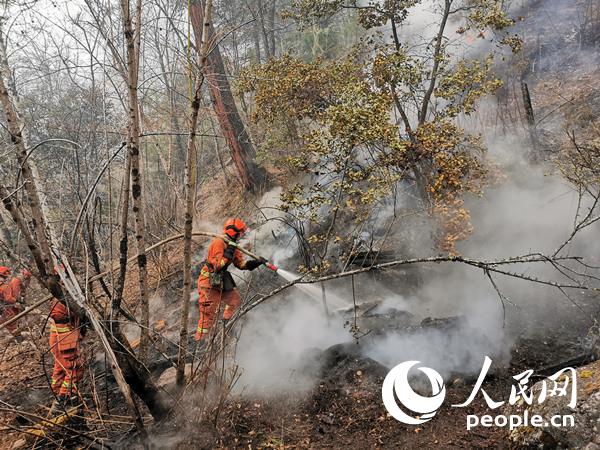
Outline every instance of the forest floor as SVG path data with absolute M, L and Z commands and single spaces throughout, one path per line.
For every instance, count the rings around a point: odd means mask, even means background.
M 432 420 L 419 426 L 408 426 L 397 421 L 386 412 L 381 399 L 381 386 L 388 369 L 372 359 L 362 357 L 355 343 L 335 345 L 320 354 L 321 366 L 318 380 L 311 390 L 300 393 L 280 394 L 272 396 L 231 396 L 220 413 L 219 428 L 208 432 L 205 427 L 200 434 L 192 428 L 183 433 L 179 430 L 174 433 L 157 432 L 154 436 L 157 443 L 169 443 L 170 448 L 186 449 L 199 448 L 398 448 L 406 449 L 425 448 L 463 449 L 508 448 L 508 428 L 478 427 L 467 431 L 467 415 L 500 414 L 488 407 L 480 393 L 468 407 L 456 408 L 449 405 L 463 403 L 472 392 L 478 373 L 466 378 L 457 375 L 446 382 L 446 401 Z M 510 366 L 490 372 L 485 380 L 484 387 L 491 399 L 508 401 L 514 375 L 528 369 L 536 369 L 532 383 L 554 373 L 585 353 L 585 337 L 588 330 L 581 320 L 564 318 L 561 325 L 543 334 L 518 338 L 512 350 Z M 599 308 L 596 295 L 579 299 L 595 309 Z
M 447 381 L 446 401 L 434 419 L 418 427 L 403 425 L 387 414 L 381 400 L 381 386 L 388 369 L 371 359 L 361 356 L 357 344 L 349 343 L 328 348 L 319 356 L 321 368 L 313 388 L 307 391 L 269 396 L 233 394 L 228 398 L 219 414 L 218 428 L 206 423 L 189 426 L 186 430 L 152 426 L 153 441 L 162 448 L 330 448 L 507 448 L 507 429 L 478 427 L 467 431 L 466 420 L 468 414 L 495 414 L 488 408 L 480 393 L 472 404 L 464 408 L 454 408 L 449 405 L 465 402 L 472 390 L 477 373 L 470 378 L 452 377 Z M 46 351 L 45 338 L 39 331 L 31 333 L 24 342 L 18 343 L 4 335 L 0 358 L 0 373 L 9 375 L 0 378 L 0 420 L 5 424 L 0 435 L 0 449 L 9 449 L 24 436 L 15 429 L 29 428 L 36 419 L 28 421 L 7 410 L 14 405 L 21 411 L 44 417 L 52 400 L 47 380 L 51 370 L 51 357 Z M 513 348 L 510 366 L 488 374 L 484 386 L 487 393 L 495 400 L 508 400 L 512 376 L 529 368 L 537 370 L 557 366 L 582 354 L 588 326 L 576 317 L 563 316 L 552 330 L 542 334 L 518 337 Z M 90 397 L 109 397 L 113 410 L 102 419 L 107 422 L 114 421 L 113 433 L 128 433 L 133 428 L 112 382 L 98 381 L 104 374 L 98 370 L 91 370 L 87 375 L 96 377 L 96 385 L 105 387 L 105 392 L 92 392 Z M 101 428 L 91 399 L 86 415 L 90 430 Z M 579 301 L 583 306 L 598 309 L 597 296 L 582 296 Z M 135 446 L 129 439 L 114 446 L 119 448 Z M 31 318 L 40 330 L 44 317 Z M 46 448 L 50 442 L 38 440 L 37 448 Z M 36 441 L 29 439 L 27 449 Z
M 494 427 L 466 429 L 467 414 L 495 414 L 488 408 L 480 393 L 472 404 L 464 408 L 454 408 L 449 405 L 465 402 L 472 391 L 477 373 L 468 378 L 453 375 L 446 380 L 447 390 L 445 403 L 432 420 L 418 427 L 403 425 L 387 414 L 381 399 L 382 382 L 389 369 L 361 354 L 356 343 L 338 345 L 325 350 L 317 356 L 319 369 L 312 389 L 294 393 L 266 395 L 234 393 L 229 396 L 220 411 L 217 429 L 208 421 L 183 427 L 157 426 L 147 417 L 153 440 L 160 448 L 350 448 L 506 448 L 508 430 Z M 40 420 L 30 416 L 30 421 L 9 410 L 14 407 L 23 412 L 45 417 L 53 399 L 49 387 L 53 359 L 47 350 L 47 335 L 43 333 L 46 317 L 41 313 L 30 318 L 31 331 L 24 342 L 18 343 L 4 331 L 0 339 L 0 373 L 5 374 L 0 380 L 0 449 L 9 449 L 26 436 L 21 432 Z M 557 367 L 583 354 L 590 344 L 586 340 L 590 325 L 579 313 L 567 313 L 576 307 L 563 299 L 560 308 L 548 315 L 553 321 L 536 334 L 515 335 L 510 365 L 488 374 L 484 387 L 493 400 L 508 400 L 513 376 L 525 370 Z M 114 443 L 111 448 L 136 448 L 135 439 L 128 438 L 134 429 L 114 382 L 106 379 L 100 349 L 89 345 L 85 347 L 90 366 L 87 370 L 88 381 L 85 387 L 89 404 L 85 414 L 90 436 L 103 437 Z M 178 252 L 174 248 L 163 264 L 151 264 L 150 279 L 160 287 L 156 295 L 163 297 L 161 318 L 167 318 L 167 325 L 160 334 L 175 333 L 178 316 L 179 280 L 171 275 Z M 600 311 L 599 295 L 579 293 L 577 302 L 591 317 Z M 519 314 L 522 320 L 537 323 L 539 310 L 522 310 Z M 50 441 L 28 439 L 27 445 L 19 448 L 49 448 Z M 97 414 L 95 404 L 110 405 L 110 411 L 101 405 L 102 417 Z M 132 285 L 127 297 L 135 298 L 135 289 Z M 136 309 L 130 299 L 131 310 Z
M 303 395 L 293 394 L 264 398 L 230 398 L 222 412 L 219 428 L 211 433 L 196 433 L 191 429 L 182 434 L 157 433 L 154 437 L 156 443 L 170 442 L 170 448 L 184 449 L 201 448 L 397 448 L 405 449 L 426 448 L 462 449 L 508 448 L 506 428 L 483 427 L 467 430 L 467 416 L 471 414 L 479 415 L 494 414 L 479 394 L 472 404 L 464 408 L 453 408 L 448 405 L 462 403 L 470 396 L 475 381 L 459 379 L 447 386 L 446 403 L 431 421 L 417 427 L 401 424 L 389 415 L 384 408 L 381 399 L 381 386 L 387 370 L 367 359 L 352 359 L 333 369 L 309 392 Z M 495 400 L 507 400 L 511 385 L 510 374 L 519 373 L 512 367 L 503 374 L 498 373 L 486 379 L 485 390 Z M 562 358 L 559 354 L 547 353 L 548 357 Z

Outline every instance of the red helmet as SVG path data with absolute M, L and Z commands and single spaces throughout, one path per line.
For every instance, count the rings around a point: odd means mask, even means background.
M 241 219 L 237 218 L 233 218 L 227 220 L 224 224 L 224 233 L 230 238 L 234 240 L 238 239 L 243 234 L 247 231 L 247 225 Z
M 11 269 L 5 266 L 0 266 L 0 276 L 3 277 L 9 277 L 11 274 Z

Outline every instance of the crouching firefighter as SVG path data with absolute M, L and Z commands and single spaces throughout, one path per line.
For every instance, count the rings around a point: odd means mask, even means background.
M 4 266 L 0 266 L 0 324 L 5 322 L 11 319 L 23 311 L 20 301 L 24 294 L 29 284 L 31 277 L 31 272 L 25 269 L 19 276 L 11 278 L 11 272 L 9 268 Z M 20 331 L 18 326 L 18 322 L 13 322 L 6 327 L 11 334 L 16 337 L 20 337 Z
M 242 252 L 234 245 L 228 245 L 223 238 L 215 238 L 209 245 L 207 257 L 203 264 L 197 283 L 198 287 L 200 316 L 195 337 L 195 341 L 200 341 L 210 330 L 216 319 L 221 303 L 225 303 L 223 315 L 223 320 L 229 320 L 239 308 L 241 301 L 241 297 L 231 274 L 227 269 L 231 263 L 239 269 L 252 271 L 267 261 L 265 260 L 245 260 Z M 237 242 L 247 232 L 247 226 L 240 218 L 226 220 L 223 232 L 230 241 Z
M 79 396 L 78 383 L 82 380 L 84 373 L 84 361 L 81 349 L 81 341 L 84 337 L 87 323 L 86 318 L 79 317 L 69 306 L 64 296 L 64 288 L 58 275 L 52 275 L 49 280 L 50 289 L 54 297 L 50 305 L 50 328 L 49 343 L 51 352 L 54 358 L 54 364 L 51 379 L 51 388 L 57 398 L 58 403 L 65 406 L 71 406 L 79 403 Z

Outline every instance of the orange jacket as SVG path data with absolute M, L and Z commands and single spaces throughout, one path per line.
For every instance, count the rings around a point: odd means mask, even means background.
M 209 244 L 208 253 L 205 262 L 201 270 L 198 280 L 198 287 L 209 288 L 211 287 L 209 277 L 209 273 L 222 270 L 232 263 L 239 269 L 245 269 L 246 262 L 244 259 L 243 254 L 239 249 L 235 248 L 232 260 L 227 259 L 223 254 L 227 246 L 224 240 L 220 238 L 216 238 Z
M 8 281 L 5 279 L 0 279 L 0 300 L 8 304 L 12 304 L 16 303 L 20 296 L 22 292 L 23 288 L 23 283 L 21 279 L 16 277 Z

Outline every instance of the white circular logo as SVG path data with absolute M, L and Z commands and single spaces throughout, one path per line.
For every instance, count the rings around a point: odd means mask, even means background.
M 426 422 L 433 418 L 443 402 L 446 394 L 444 382 L 440 374 L 436 371 L 430 368 L 424 367 L 417 368 L 428 377 L 431 386 L 433 397 L 424 397 L 414 392 L 409 383 L 408 378 L 408 373 L 412 367 L 421 363 L 418 361 L 407 361 L 396 366 L 389 372 L 384 380 L 382 388 L 382 394 L 383 402 L 388 412 L 397 420 L 406 424 L 415 425 L 421 424 Z M 402 410 L 396 402 L 396 398 L 408 409 L 418 415 L 418 417 L 411 417 Z

